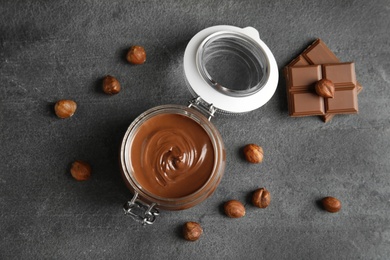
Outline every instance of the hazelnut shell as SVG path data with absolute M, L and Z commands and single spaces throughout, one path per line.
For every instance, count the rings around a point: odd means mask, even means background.
M 254 191 L 252 198 L 252 204 L 257 207 L 261 208 L 265 208 L 269 206 L 271 200 L 271 196 L 269 191 L 264 188 L 261 188 Z
M 130 48 L 127 54 L 126 58 L 129 63 L 137 65 L 143 64 L 146 60 L 146 54 L 145 50 L 142 46 L 136 45 Z
M 231 218 L 240 218 L 246 215 L 244 214 L 246 213 L 244 205 L 239 201 L 235 200 L 229 200 L 231 201 L 227 201 L 224 205 L 224 211 L 227 216 Z
M 243 152 L 246 160 L 251 163 L 261 163 L 263 160 L 263 155 L 264 153 L 262 147 L 256 144 L 248 144 L 243 148 Z
M 328 196 L 330 197 L 326 197 L 321 200 L 323 208 L 327 211 L 332 213 L 336 213 L 336 212 L 340 211 L 341 207 L 341 203 L 337 198 Z
M 80 160 L 76 160 L 74 163 L 73 161 L 70 171 L 73 178 L 79 181 L 84 181 L 89 179 L 91 175 L 91 166 L 86 162 Z
M 186 222 L 183 227 L 183 235 L 186 240 L 190 241 L 194 241 L 198 240 L 203 233 L 203 230 L 200 224 L 196 222 Z
M 55 113 L 57 116 L 58 117 L 64 119 L 73 116 L 77 108 L 77 103 L 72 100 L 60 100 L 58 101 L 57 101 L 54 107 Z
M 115 77 L 108 75 L 104 77 L 103 82 L 103 91 L 107 94 L 112 95 L 117 94 L 120 92 L 121 88 L 121 86 L 119 82 Z

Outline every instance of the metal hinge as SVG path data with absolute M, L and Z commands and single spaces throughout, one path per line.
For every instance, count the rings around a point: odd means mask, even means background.
M 190 101 L 190 104 L 187 106 L 189 107 L 193 107 L 197 109 L 199 111 L 207 116 L 209 121 L 211 120 L 211 119 L 214 115 L 216 111 L 216 109 L 213 105 L 206 102 L 200 97 L 198 97 Z

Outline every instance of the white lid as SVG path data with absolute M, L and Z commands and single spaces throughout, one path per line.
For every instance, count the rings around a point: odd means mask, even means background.
M 269 101 L 275 92 L 278 82 L 278 68 L 273 54 L 263 41 L 261 41 L 257 30 L 251 27 L 242 28 L 225 25 L 221 25 L 207 28 L 199 32 L 191 39 L 186 48 L 184 56 L 184 69 L 186 78 L 189 85 L 193 92 L 207 103 L 214 106 L 216 109 L 232 113 L 240 113 L 252 111 L 262 106 Z M 208 42 L 215 38 L 224 36 L 242 39 L 249 46 L 262 56 L 262 62 L 259 62 L 263 69 L 264 74 L 261 81 L 257 87 L 242 91 L 231 91 L 221 86 L 208 77 L 208 72 L 203 71 L 199 53 L 203 51 Z

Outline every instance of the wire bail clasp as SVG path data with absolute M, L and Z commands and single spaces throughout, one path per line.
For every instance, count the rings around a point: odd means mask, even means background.
M 153 224 L 156 218 L 159 214 L 159 211 L 155 208 L 154 207 L 157 203 L 153 203 L 149 205 L 145 203 L 138 199 L 139 194 L 135 191 L 134 195 L 130 201 L 126 202 L 124 206 L 123 207 L 125 214 L 130 216 L 131 217 L 136 221 L 141 223 L 143 225 L 149 224 Z

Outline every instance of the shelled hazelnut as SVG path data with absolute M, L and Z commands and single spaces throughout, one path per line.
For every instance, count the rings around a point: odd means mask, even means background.
M 77 180 L 80 181 L 88 180 L 90 178 L 91 174 L 91 166 L 86 162 L 79 160 L 75 160 L 77 161 L 73 162 L 70 170 L 72 177 Z
M 186 240 L 190 241 L 194 241 L 198 240 L 203 233 L 203 230 L 200 224 L 196 222 L 186 222 L 183 227 L 183 235 Z
M 72 100 L 61 100 L 57 101 L 54 107 L 55 113 L 57 116 L 58 117 L 63 119 L 71 117 L 75 112 L 77 108 L 77 103 Z
M 142 46 L 136 45 L 130 48 L 127 54 L 126 58 L 129 63 L 137 65 L 142 64 L 146 61 L 146 54 L 145 50 Z
M 114 77 L 110 75 L 108 75 L 104 77 L 103 82 L 103 90 L 105 94 L 112 95 L 117 94 L 120 92 L 121 88 L 121 86 L 118 80 Z
M 247 161 L 251 163 L 261 163 L 263 160 L 263 148 L 256 144 L 249 144 L 245 146 L 243 150 L 244 155 Z
M 269 206 L 271 200 L 271 196 L 269 191 L 264 188 L 260 188 L 255 191 L 254 192 L 252 196 L 252 204 L 260 208 L 265 208 Z
M 244 216 L 245 216 L 246 211 L 244 206 L 240 201 L 236 200 L 229 200 L 231 201 L 227 201 L 224 205 L 224 211 L 227 216 L 231 218 L 240 218 Z
M 325 210 L 329 212 L 334 213 L 338 212 L 341 208 L 341 203 L 337 198 L 328 196 L 328 197 L 323 198 L 321 201 L 322 205 Z

